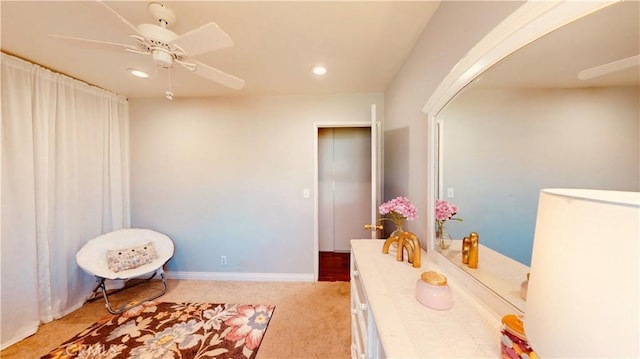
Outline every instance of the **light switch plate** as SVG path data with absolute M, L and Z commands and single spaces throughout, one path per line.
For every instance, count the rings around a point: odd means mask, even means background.
M 447 188 L 447 198 L 453 198 L 454 196 L 454 188 Z

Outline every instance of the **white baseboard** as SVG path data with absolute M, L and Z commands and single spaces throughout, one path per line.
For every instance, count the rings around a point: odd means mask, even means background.
M 199 272 L 177 271 L 165 271 L 168 279 L 202 280 L 231 281 L 262 281 L 285 282 L 311 282 L 315 280 L 313 274 L 308 274 L 302 273 L 298 274 L 294 273 L 252 273 L 230 272 Z

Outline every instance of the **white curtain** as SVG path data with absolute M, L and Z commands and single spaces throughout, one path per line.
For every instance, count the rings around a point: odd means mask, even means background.
M 39 324 L 59 318 L 81 306 L 94 285 L 94 279 L 77 266 L 74 256 L 87 240 L 111 230 L 129 227 L 128 118 L 128 103 L 124 98 L 3 53 L 1 64 L 1 121 L 0 232 L 1 280 L 0 284 L 2 349 L 36 332 Z

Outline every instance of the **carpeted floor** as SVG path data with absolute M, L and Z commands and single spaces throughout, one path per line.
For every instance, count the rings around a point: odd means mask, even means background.
M 350 339 L 349 282 L 238 282 L 169 280 L 169 292 L 157 300 L 171 302 L 198 302 L 275 305 L 276 309 L 270 322 L 257 354 L 257 359 L 276 358 L 324 358 L 331 359 L 350 358 Z M 42 325 L 36 334 L 0 352 L 0 358 L 39 358 L 107 314 L 102 299 L 86 304 L 78 310 L 56 321 Z M 117 307 L 118 300 L 123 302 L 134 297 L 142 297 L 161 287 L 160 283 L 154 282 L 151 289 L 145 284 L 114 295 L 112 306 Z

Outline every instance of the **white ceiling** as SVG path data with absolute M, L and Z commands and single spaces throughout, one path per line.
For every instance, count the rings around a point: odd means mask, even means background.
M 581 71 L 630 57 L 640 55 L 640 0 L 621 1 L 558 29 L 522 48 L 501 61 L 478 78 L 474 86 L 480 88 L 504 88 L 508 87 L 529 88 L 570 88 L 616 86 L 640 86 L 640 61 L 636 61 L 636 66 L 587 80 L 580 80 L 577 74 Z
M 179 21 L 169 29 L 181 34 L 209 22 L 216 22 L 233 40 L 236 46 L 198 55 L 197 60 L 244 79 L 247 85 L 241 90 L 233 90 L 190 73 L 179 66 L 173 66 L 172 89 L 176 97 L 232 96 L 243 95 L 301 95 L 384 91 L 411 50 L 431 16 L 439 5 L 439 1 L 322 1 L 161 1 L 176 13 Z M 166 70 L 157 71 L 150 56 L 127 52 L 123 49 L 86 46 L 76 42 L 48 36 L 54 34 L 113 42 L 135 44 L 128 36 L 131 32 L 125 24 L 95 1 L 11 1 L 1 0 L 1 50 L 130 98 L 162 97 L 170 84 Z M 108 5 L 134 25 L 153 22 L 145 1 L 107 1 Z M 153 76 L 147 79 L 136 79 L 125 71 L 131 67 L 145 70 Z M 311 74 L 311 67 L 323 63 L 329 70 L 322 79 Z

